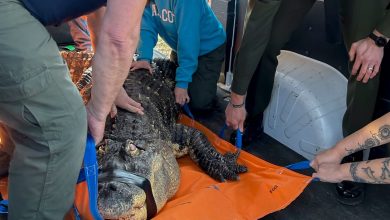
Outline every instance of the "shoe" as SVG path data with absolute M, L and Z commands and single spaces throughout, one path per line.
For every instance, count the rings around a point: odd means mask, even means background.
M 365 186 L 363 183 L 359 183 L 347 181 L 342 181 L 344 182 L 339 183 L 336 185 L 337 199 L 341 204 L 352 206 L 356 206 L 362 203 L 364 199 L 365 193 Z
M 247 147 L 253 141 L 260 138 L 262 133 L 263 133 L 263 114 L 258 115 L 260 116 L 250 117 L 252 118 L 248 117 L 247 118 L 244 123 L 244 131 L 242 137 L 242 145 L 243 147 Z M 236 132 L 233 132 L 230 137 L 230 143 L 235 144 L 236 140 Z

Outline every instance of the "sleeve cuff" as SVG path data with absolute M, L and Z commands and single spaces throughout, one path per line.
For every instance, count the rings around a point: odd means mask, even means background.
M 176 82 L 176 87 L 184 89 L 188 89 L 188 85 L 189 83 L 188 82 L 180 81 L 178 82 Z
M 151 63 L 151 59 L 145 58 L 137 58 L 137 61 L 149 61 L 147 62 Z

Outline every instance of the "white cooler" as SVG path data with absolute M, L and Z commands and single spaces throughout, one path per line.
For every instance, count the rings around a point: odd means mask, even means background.
M 338 71 L 334 68 L 322 62 L 288 51 L 283 51 L 279 57 L 279 65 L 277 69 L 271 100 L 269 105 L 265 112 L 263 123 L 264 123 L 264 132 L 309 160 L 313 159 L 315 154 L 325 149 L 332 147 L 335 143 L 343 138 L 342 131 L 342 120 L 346 107 L 346 101 L 347 79 Z

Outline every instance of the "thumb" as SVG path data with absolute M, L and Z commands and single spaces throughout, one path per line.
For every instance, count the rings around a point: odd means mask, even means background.
M 113 104 L 110 111 L 110 117 L 113 118 L 117 115 L 117 109 L 115 104 Z
M 354 43 L 351 47 L 350 51 L 349 52 L 349 58 L 351 62 L 355 59 L 356 51 L 356 46 Z
M 244 121 L 241 121 L 239 124 L 238 128 L 239 128 L 241 133 L 245 132 L 244 131 Z
M 314 170 L 318 171 L 318 167 L 319 167 L 318 163 L 316 159 L 312 160 L 310 163 L 310 165 Z

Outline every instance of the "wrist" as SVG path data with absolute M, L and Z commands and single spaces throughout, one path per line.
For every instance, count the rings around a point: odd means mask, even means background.
M 103 109 L 105 108 L 94 108 L 95 104 L 94 100 L 91 99 L 88 103 L 86 107 L 86 110 L 88 115 L 93 117 L 96 121 L 103 122 L 105 122 L 108 114 L 111 108 L 106 110 Z M 98 109 L 101 111 L 96 111 L 96 109 Z M 108 113 L 105 113 L 106 112 Z
M 245 96 L 243 95 L 239 95 L 233 92 L 231 92 L 230 99 L 230 103 L 231 103 L 235 105 L 239 105 L 245 102 Z
M 378 31 L 376 30 L 374 30 L 373 33 L 374 34 L 379 37 L 382 37 L 386 39 L 387 43 L 389 42 L 390 38 L 384 35 Z
M 341 163 L 339 172 L 340 178 L 343 181 L 353 181 L 352 174 L 351 176 L 350 169 L 351 163 L 344 163 L 346 164 L 342 164 Z
M 342 144 L 337 143 L 335 147 L 330 149 L 334 152 L 334 154 L 340 159 L 340 163 L 342 159 L 346 156 L 348 156 L 348 152 L 344 149 Z
M 188 89 L 188 82 L 182 81 L 177 81 L 175 86 L 182 89 Z

